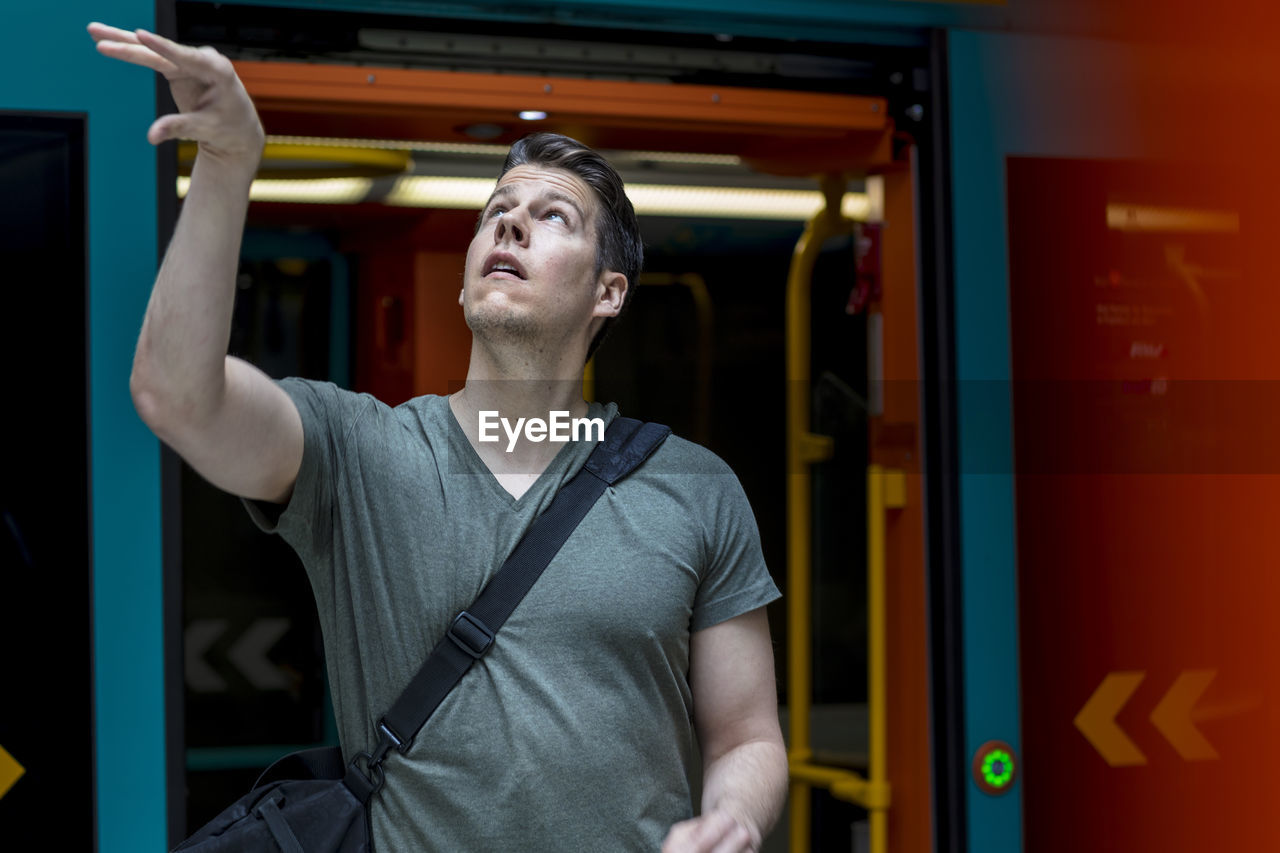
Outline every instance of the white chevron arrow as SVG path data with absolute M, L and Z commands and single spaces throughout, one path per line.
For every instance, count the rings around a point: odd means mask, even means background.
M 1151 722 L 1164 736 L 1184 760 L 1193 761 L 1211 760 L 1219 758 L 1218 752 L 1196 727 L 1193 721 L 1196 716 L 1194 706 L 1216 676 L 1216 670 L 1188 670 L 1182 672 L 1150 715 Z
M 223 692 L 228 686 L 226 681 L 204 660 L 204 655 L 225 631 L 228 623 L 223 619 L 200 619 L 191 621 L 184 633 L 184 666 L 186 683 L 192 691 L 204 693 Z
M 252 685 L 260 690 L 286 690 L 290 685 L 289 679 L 279 667 L 268 659 L 266 655 L 291 627 L 291 620 L 284 618 L 265 618 L 255 620 L 248 629 L 228 650 L 228 658 L 245 676 Z
M 1114 719 L 1134 693 L 1145 676 L 1144 671 L 1121 671 L 1108 673 L 1075 717 L 1074 724 L 1105 761 L 1113 767 L 1145 765 L 1148 760 Z

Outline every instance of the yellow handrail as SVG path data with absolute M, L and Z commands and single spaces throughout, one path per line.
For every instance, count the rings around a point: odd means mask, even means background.
M 826 206 L 809 221 L 794 251 L 787 292 L 788 540 L 788 693 L 790 709 L 790 853 L 807 853 L 810 849 L 811 787 L 826 787 L 834 796 L 861 805 L 871 813 L 871 853 L 886 853 L 890 790 L 886 774 L 887 737 L 886 730 L 884 550 L 885 506 L 902 506 L 902 474 L 871 466 L 868 472 L 869 741 L 870 745 L 869 779 L 847 770 L 813 765 L 810 731 L 811 690 L 811 641 L 810 464 L 831 457 L 832 439 L 809 432 L 810 362 L 810 283 L 814 265 L 823 243 L 830 236 L 851 231 L 857 225 L 839 213 L 845 186 L 843 178 L 832 176 L 822 182 Z
M 810 308 L 811 276 L 824 239 L 854 226 L 840 214 L 845 181 L 839 177 L 829 177 L 822 182 L 826 205 L 807 223 L 794 251 L 787 284 L 786 321 L 788 452 L 787 504 L 788 510 L 788 700 L 790 708 L 790 762 L 793 767 L 807 766 L 812 754 L 810 743 L 811 666 L 810 639 L 811 612 L 810 576 L 810 463 L 831 456 L 832 440 L 809 432 L 810 356 Z M 791 783 L 790 846 L 792 853 L 807 853 L 810 846 L 810 784 L 793 774 Z
M 867 471 L 868 604 L 869 786 L 872 790 L 883 791 L 884 801 L 875 805 L 865 805 L 869 812 L 871 853 L 887 853 L 889 786 L 887 775 L 887 665 L 886 541 L 887 509 L 905 506 L 905 472 L 871 464 Z

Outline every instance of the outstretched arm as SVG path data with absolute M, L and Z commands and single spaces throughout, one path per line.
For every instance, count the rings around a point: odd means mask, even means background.
M 787 760 L 778 719 L 773 656 L 765 610 L 761 608 L 693 634 L 691 642 L 690 684 L 693 692 L 694 714 L 704 766 L 701 816 L 674 826 L 663 845 L 664 853 L 732 853 L 757 850 L 780 814 L 787 786 Z
M 191 48 L 142 30 L 131 32 L 93 22 L 87 28 L 102 55 L 152 69 L 167 78 L 179 112 L 158 118 L 146 134 L 152 145 L 179 138 L 197 140 L 199 150 L 182 213 L 153 288 L 135 354 L 131 384 L 135 406 L 148 426 L 212 483 L 228 491 L 251 498 L 281 501 L 288 498 L 302 460 L 302 423 L 290 398 L 255 367 L 227 355 L 241 237 L 251 184 L 261 156 L 265 136 L 254 107 L 228 59 L 209 47 Z

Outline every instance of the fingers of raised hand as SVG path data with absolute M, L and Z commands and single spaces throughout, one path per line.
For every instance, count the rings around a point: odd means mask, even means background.
M 214 78 L 234 73 L 230 61 L 210 47 L 196 48 L 180 44 L 157 34 L 141 29 L 131 32 L 93 22 L 88 28 L 100 51 L 106 55 L 156 70 L 169 79 L 185 76 L 211 82 Z
M 92 22 L 86 26 L 88 31 L 95 42 L 100 42 L 105 39 L 136 44 L 138 40 L 133 32 L 114 27 L 98 22 Z
M 159 118 L 148 128 L 147 139 L 151 144 L 158 145 L 171 139 L 201 139 L 194 117 L 190 114 L 172 113 Z
M 159 35 L 139 28 L 136 32 L 139 42 L 176 65 L 188 71 L 208 71 L 213 69 L 213 58 L 219 55 L 211 49 L 197 48 L 183 45 Z
M 178 71 L 173 75 L 165 74 L 171 81 L 177 76 L 189 77 L 208 85 L 226 84 L 237 76 L 231 61 L 211 46 L 193 47 L 181 44 L 145 30 L 138 30 L 137 35 L 141 43 L 169 62 Z
M 101 24 L 89 24 L 88 31 L 95 41 L 98 51 L 106 56 L 152 69 L 163 74 L 168 78 L 179 73 L 178 66 L 141 42 L 138 36 L 134 33 Z

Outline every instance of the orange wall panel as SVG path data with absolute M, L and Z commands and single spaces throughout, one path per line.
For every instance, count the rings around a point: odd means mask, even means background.
M 414 321 L 415 344 L 414 367 L 414 394 L 447 394 L 459 389 L 465 380 L 470 353 L 471 336 L 458 301 L 466 252 L 416 252 L 414 258 L 414 286 L 415 298 Z
M 360 256 L 357 276 L 356 321 L 355 390 L 372 394 L 389 405 L 396 405 L 413 395 L 414 338 L 412 324 L 414 292 L 412 255 L 402 252 L 373 252 Z
M 933 844 L 926 599 L 924 551 L 924 495 L 919 463 L 919 388 L 917 287 L 913 191 L 910 172 L 904 169 L 882 175 L 885 189 L 885 219 L 881 233 L 882 297 L 872 308 L 880 312 L 883 324 L 882 357 L 884 385 L 884 414 L 872 421 L 871 462 L 907 471 L 906 506 L 889 512 L 886 540 L 886 577 L 888 692 L 888 776 L 892 793 L 888 833 L 893 853 L 928 853 Z

